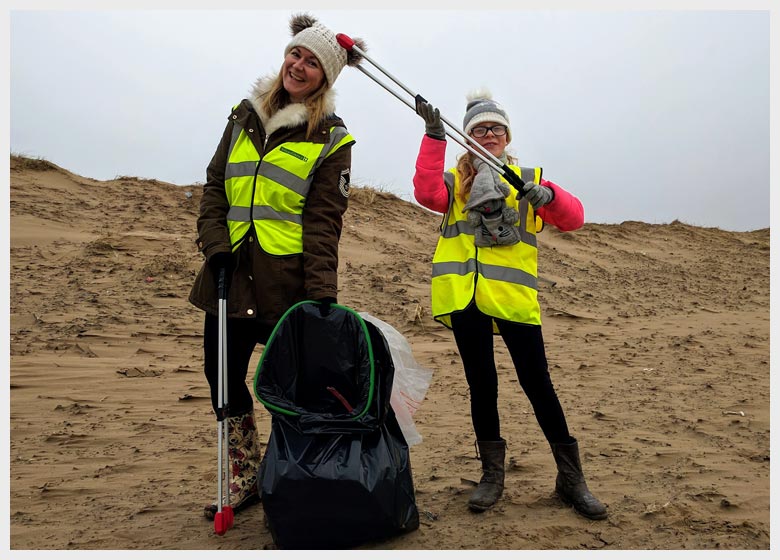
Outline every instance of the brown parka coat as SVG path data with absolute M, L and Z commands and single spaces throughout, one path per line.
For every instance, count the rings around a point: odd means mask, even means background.
M 315 172 L 302 215 L 303 254 L 278 257 L 265 252 L 259 243 L 253 226 L 233 256 L 233 267 L 227 306 L 228 317 L 255 319 L 272 328 L 290 306 L 305 299 L 337 298 L 338 245 L 342 228 L 342 217 L 347 208 L 352 142 L 344 145 L 322 162 Z M 292 103 L 269 118 L 262 109 L 261 102 L 273 81 L 273 76 L 257 80 L 249 99 L 244 99 L 232 112 L 217 149 L 207 168 L 207 180 L 203 187 L 199 217 L 197 221 L 197 246 L 207 260 L 215 253 L 230 251 L 231 245 L 226 218 L 229 208 L 225 188 L 224 177 L 233 127 L 241 125 L 261 155 L 282 143 L 306 141 L 318 143 L 329 142 L 331 126 L 344 126 L 343 121 L 333 113 L 335 94 L 331 89 L 326 94 L 326 117 L 313 137 L 306 138 L 308 114 L 302 103 Z M 216 315 L 218 308 L 216 280 L 211 268 L 204 261 L 190 293 L 189 301 L 198 308 Z

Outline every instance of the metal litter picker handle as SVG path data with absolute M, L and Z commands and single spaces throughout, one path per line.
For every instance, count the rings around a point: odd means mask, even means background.
M 214 530 L 219 535 L 224 535 L 228 529 L 233 528 L 234 518 L 234 513 L 230 504 L 230 474 L 228 412 L 227 341 L 227 297 L 226 270 L 222 267 L 219 272 L 218 285 L 218 416 L 217 434 L 218 448 L 217 458 L 218 466 L 217 511 L 214 518 Z M 223 503 L 223 489 L 224 491 L 224 506 Z
M 473 140 L 462 130 L 453 124 L 441 114 L 440 119 L 461 137 L 459 138 L 446 129 L 444 133 L 460 145 L 489 165 L 504 177 L 507 181 L 525 195 L 526 190 L 525 183 L 510 167 Z M 363 67 L 362 63 L 355 66 L 362 72 L 417 113 L 417 103 L 428 101 L 423 97 L 410 89 L 382 67 L 370 57 L 347 35 L 339 33 L 336 38 L 340 46 L 348 51 L 355 51 L 401 88 L 415 100 L 414 104 L 400 95 L 397 91 L 389 87 Z M 467 142 L 461 141 L 462 137 Z

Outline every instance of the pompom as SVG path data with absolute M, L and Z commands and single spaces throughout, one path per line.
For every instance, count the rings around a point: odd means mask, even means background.
M 315 25 L 318 21 L 315 17 L 308 13 L 301 13 L 293 16 L 290 20 L 289 26 L 290 26 L 291 35 L 294 36 L 306 29 Z
M 348 51 L 347 52 L 347 63 L 350 67 L 354 67 L 358 65 L 363 59 L 363 55 L 358 53 L 353 49 Z M 366 52 L 367 48 L 364 40 L 360 38 L 353 38 L 354 45 L 358 47 L 361 51 Z
M 491 91 L 487 87 L 482 87 L 477 89 L 473 90 L 466 95 L 467 102 L 470 102 L 476 100 L 493 99 Z
M 467 103 L 467 111 L 474 106 L 479 102 L 486 100 L 492 100 L 492 93 L 486 87 L 482 87 L 477 89 L 473 90 L 466 95 Z

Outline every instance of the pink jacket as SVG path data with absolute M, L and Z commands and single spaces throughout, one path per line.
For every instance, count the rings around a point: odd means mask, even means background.
M 449 201 L 449 194 L 443 178 L 445 158 L 446 141 L 432 138 L 424 134 L 416 164 L 416 171 L 412 181 L 415 188 L 414 195 L 418 203 L 435 212 L 447 213 Z M 584 209 L 579 199 L 559 186 L 543 178 L 540 184 L 550 188 L 556 193 L 552 202 L 540 208 L 536 211 L 543 221 L 552 225 L 562 231 L 571 231 L 580 228 L 584 222 Z

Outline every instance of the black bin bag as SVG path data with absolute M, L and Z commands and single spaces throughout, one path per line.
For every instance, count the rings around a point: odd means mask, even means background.
M 267 522 L 275 544 L 282 549 L 345 549 L 417 529 L 419 525 L 408 447 L 390 404 L 394 368 L 388 344 L 380 331 L 347 306 L 333 305 L 324 313 L 316 302 L 305 301 L 292 306 L 279 321 L 270 337 L 257 368 L 254 381 L 255 396 L 272 414 L 271 433 L 258 473 L 258 487 Z

